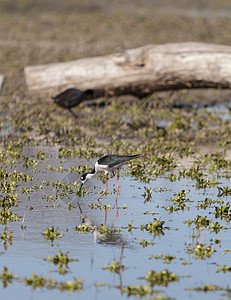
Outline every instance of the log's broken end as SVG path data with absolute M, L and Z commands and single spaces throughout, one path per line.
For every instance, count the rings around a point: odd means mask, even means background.
M 5 80 L 5 76 L 6 75 L 0 74 L 0 93 L 3 86 Z

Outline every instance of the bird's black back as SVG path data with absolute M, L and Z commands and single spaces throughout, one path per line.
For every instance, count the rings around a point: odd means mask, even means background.
M 120 165 L 124 164 L 132 159 L 136 158 L 142 155 L 138 154 L 135 154 L 137 155 L 107 155 L 102 157 L 98 160 L 98 164 L 101 165 L 106 165 L 110 167 L 108 168 L 111 168 L 117 165 L 119 166 Z
M 59 94 L 54 97 L 53 98 L 55 103 L 60 106 L 68 109 L 78 105 L 85 100 L 93 96 L 93 90 L 89 90 L 83 91 L 78 89 L 72 88 L 70 88 Z

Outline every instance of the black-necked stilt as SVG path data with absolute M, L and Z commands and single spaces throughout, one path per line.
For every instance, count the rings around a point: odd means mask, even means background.
M 90 179 L 95 175 L 100 172 L 105 172 L 106 183 L 106 187 L 102 194 L 101 194 L 97 200 L 100 202 L 99 199 L 105 194 L 108 189 L 107 178 L 107 173 L 112 172 L 116 182 L 117 188 L 117 194 L 119 189 L 119 185 L 115 176 L 114 171 L 116 169 L 125 164 L 129 161 L 135 158 L 142 156 L 139 154 L 135 155 L 107 155 L 102 157 L 98 160 L 96 162 L 94 167 L 91 172 L 87 172 L 81 175 L 80 179 L 81 183 L 80 189 L 82 186 L 86 181 Z

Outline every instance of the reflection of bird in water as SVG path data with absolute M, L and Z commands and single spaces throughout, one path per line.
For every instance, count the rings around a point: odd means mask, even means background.
M 61 107 L 68 109 L 76 118 L 76 115 L 72 112 L 71 108 L 72 108 L 78 105 L 85 100 L 94 98 L 93 97 L 93 93 L 94 94 L 93 90 L 89 89 L 84 91 L 78 89 L 72 88 L 70 88 L 52 98 L 53 98 L 55 103 Z
M 141 156 L 140 154 L 135 154 L 137 155 L 107 155 L 102 157 L 98 160 L 96 161 L 95 166 L 92 170 L 91 172 L 87 172 L 81 175 L 80 179 L 81 183 L 81 188 L 84 183 L 95 175 L 100 172 L 105 172 L 106 183 L 106 187 L 102 194 L 101 194 L 97 200 L 102 205 L 99 199 L 105 194 L 108 189 L 107 178 L 107 174 L 111 171 L 113 175 L 116 182 L 117 187 L 116 200 L 116 209 L 117 207 L 117 197 L 119 189 L 119 185 L 115 176 L 114 171 L 116 169 L 127 163 L 129 161 L 133 159 L 137 158 Z M 117 212 L 117 218 L 118 216 L 118 210 Z
M 80 213 L 81 224 L 85 224 L 93 228 L 94 227 L 93 235 L 94 237 L 95 242 L 99 243 L 100 244 L 104 244 L 111 245 L 116 246 L 114 245 L 120 246 L 121 244 L 124 245 L 128 245 L 128 243 L 124 240 L 122 235 L 118 233 L 114 232 L 114 230 L 110 230 L 111 226 L 107 227 L 108 229 L 107 233 L 101 233 L 100 230 L 100 226 L 98 226 L 90 219 L 89 219 L 83 211 L 81 207 L 79 202 L 77 202 L 77 203 Z

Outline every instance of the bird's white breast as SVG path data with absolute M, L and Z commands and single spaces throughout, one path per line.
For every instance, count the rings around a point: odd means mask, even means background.
M 96 172 L 104 172 L 102 171 L 107 172 L 109 171 L 109 166 L 107 165 L 102 165 L 98 164 L 98 160 L 95 164 L 95 168 Z

